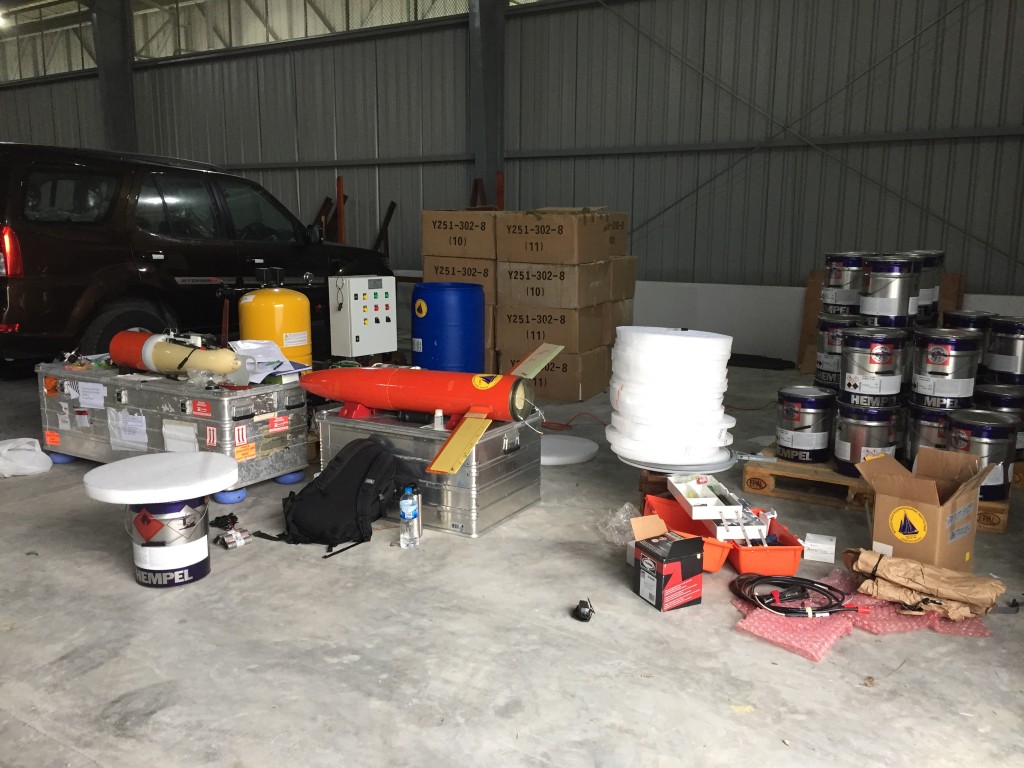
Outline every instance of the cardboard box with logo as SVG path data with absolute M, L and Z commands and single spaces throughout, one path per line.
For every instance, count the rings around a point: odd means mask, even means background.
M 577 402 L 588 399 L 602 391 L 608 385 L 610 374 L 610 348 L 603 346 L 589 351 L 577 354 L 562 352 L 533 379 L 534 392 L 538 397 L 566 402 Z M 537 344 L 517 349 L 499 349 L 499 360 L 501 372 L 510 370 L 535 349 Z
M 497 293 L 496 272 L 497 263 L 493 260 L 460 258 L 442 256 L 424 255 L 423 260 L 423 282 L 453 282 L 479 284 L 483 287 L 485 305 L 495 305 Z
M 498 263 L 497 293 L 500 299 L 497 303 L 503 306 L 564 308 L 571 309 L 596 305 L 609 301 L 610 261 L 603 261 L 582 265 L 565 265 L 549 266 L 527 263 Z
M 421 251 L 423 255 L 492 260 L 496 259 L 496 213 L 492 211 L 438 211 L 424 210 L 421 215 Z
M 700 537 L 686 538 L 668 530 L 663 520 L 656 515 L 645 515 L 631 520 L 635 543 L 632 582 L 633 591 L 661 612 L 696 605 L 701 602 L 704 540 Z
M 575 309 L 502 306 L 498 308 L 495 326 L 496 346 L 501 349 L 523 349 L 528 346 L 549 343 L 565 346 L 564 353 L 581 353 L 603 345 L 603 305 Z
M 856 467 L 875 491 L 872 549 L 880 553 L 960 571 L 972 572 L 980 487 L 993 466 L 979 467 L 978 457 L 968 454 L 922 447 L 918 451 L 914 473 L 908 470 L 892 457 L 882 456 L 859 463 Z
M 628 214 L 587 208 L 542 208 L 530 211 L 500 213 L 497 218 L 497 252 L 499 261 L 522 262 L 540 264 L 584 264 L 626 254 Z

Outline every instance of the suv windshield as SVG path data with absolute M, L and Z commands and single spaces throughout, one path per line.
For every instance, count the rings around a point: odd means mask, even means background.
M 94 223 L 104 218 L 111 206 L 118 188 L 118 180 L 112 176 L 99 175 L 75 168 L 36 169 L 29 174 L 25 185 L 24 216 L 28 221 L 46 223 Z
M 259 189 L 242 182 L 225 179 L 218 179 L 219 184 L 232 220 L 236 239 L 260 242 L 293 243 L 298 242 L 295 227 L 291 218 L 275 205 L 273 201 Z

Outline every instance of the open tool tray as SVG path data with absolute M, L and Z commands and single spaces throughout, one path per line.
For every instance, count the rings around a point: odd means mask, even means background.
M 721 483 L 711 476 L 699 474 L 669 476 L 667 481 L 668 489 L 693 520 L 739 520 L 742 515 L 742 502 Z

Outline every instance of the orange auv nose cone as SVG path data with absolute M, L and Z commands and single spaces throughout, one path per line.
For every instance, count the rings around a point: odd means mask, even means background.
M 344 368 L 313 372 L 301 378 L 300 384 L 307 391 L 330 400 L 361 404 L 371 409 L 416 411 L 430 413 L 439 408 L 446 414 L 464 414 L 472 409 L 494 420 L 515 421 L 525 419 L 534 410 L 532 385 L 527 379 L 508 375 L 458 373 L 404 368 Z

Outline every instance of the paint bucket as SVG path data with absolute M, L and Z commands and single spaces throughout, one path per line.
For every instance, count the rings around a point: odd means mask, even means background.
M 128 518 L 126 528 L 132 540 L 136 582 L 148 587 L 172 587 L 194 582 L 206 576 L 210 570 L 208 538 L 209 526 L 206 501 L 203 497 L 184 501 L 150 504 L 128 505 Z
M 912 325 L 917 313 L 919 283 L 922 265 L 921 259 L 909 254 L 887 254 L 864 259 L 864 280 L 859 305 L 864 325 L 873 327 L 904 328 Z
M 872 252 L 838 252 L 825 254 L 826 269 L 821 292 L 822 309 L 824 313 L 842 315 L 859 315 L 860 295 L 863 287 L 864 259 L 879 255 Z
M 870 408 L 851 405 L 840 402 L 838 406 L 833 450 L 836 469 L 839 473 L 855 477 L 860 475 L 855 465 L 868 458 L 881 455 L 895 456 L 897 448 L 897 414 L 899 409 L 894 407 L 878 408 Z
M 922 397 L 930 398 L 927 403 L 930 407 L 952 409 L 968 407 L 973 393 L 978 364 L 980 360 L 983 337 L 980 332 L 966 329 L 920 329 L 914 333 L 913 362 L 913 400 L 919 404 L 926 404 Z
M 952 410 L 931 408 L 911 403 L 907 411 L 908 416 L 907 421 L 906 438 L 904 444 L 904 461 L 907 467 L 913 468 L 919 448 L 925 446 L 937 449 L 945 449 L 947 436 L 947 422 Z
M 834 390 L 839 390 L 840 365 L 842 350 L 842 332 L 846 329 L 856 327 L 860 321 L 860 316 L 855 314 L 831 314 L 823 313 L 818 315 L 818 326 L 816 364 L 814 379 L 814 385 Z
M 1020 422 L 1015 415 L 974 409 L 954 410 L 948 420 L 947 450 L 966 452 L 978 457 L 981 468 L 992 464 L 997 466 L 984 481 L 980 490 L 980 499 L 985 500 L 1003 500 L 1008 498 L 1013 477 L 1016 448 L 1016 438 Z
M 832 423 L 835 404 L 835 392 L 817 386 L 792 386 L 779 389 L 777 394 L 778 400 L 776 411 L 776 455 L 779 459 L 801 463 L 826 463 L 831 455 L 829 448 L 832 431 Z
M 482 285 L 466 283 L 437 283 L 416 283 L 412 293 L 412 359 L 413 365 L 432 370 L 475 373 L 484 372 L 484 294 Z
M 934 327 L 938 319 L 938 306 L 945 256 L 944 251 L 932 250 L 912 250 L 910 254 L 920 257 L 921 261 L 921 267 L 918 296 L 919 296 L 916 317 L 916 325 L 920 327 Z
M 843 331 L 843 343 L 840 367 L 839 400 L 848 404 L 872 408 L 884 408 L 899 405 L 904 376 L 907 332 L 899 329 L 851 328 Z
M 984 358 L 984 364 L 992 383 L 1012 385 L 1024 385 L 1024 317 L 994 316 L 990 322 L 990 335 Z
M 974 407 L 980 410 L 984 410 L 1005 413 L 1012 415 L 1024 422 L 1024 386 L 984 384 L 975 386 L 974 397 Z M 1015 461 L 1024 461 L 1024 428 L 1018 430 L 1016 445 Z
M 978 366 L 977 381 L 984 381 L 987 377 L 987 372 L 984 363 L 984 358 L 988 347 L 991 320 L 996 314 L 984 311 L 963 309 L 954 309 L 942 311 L 941 327 L 952 329 L 966 329 L 979 331 L 983 335 L 981 359 Z

